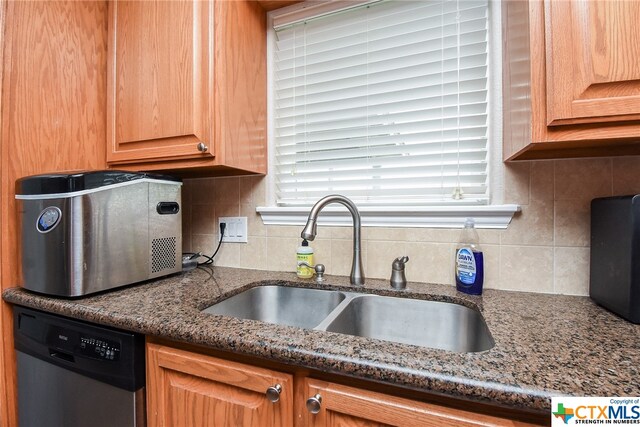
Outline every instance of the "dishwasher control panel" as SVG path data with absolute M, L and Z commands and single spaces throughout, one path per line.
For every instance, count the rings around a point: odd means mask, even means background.
M 79 353 L 87 357 L 96 358 L 103 360 L 109 360 L 118 361 L 120 354 L 120 344 L 116 342 L 95 337 L 81 335 L 80 338 Z

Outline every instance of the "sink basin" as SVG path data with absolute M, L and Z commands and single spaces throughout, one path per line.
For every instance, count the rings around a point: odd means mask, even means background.
M 494 343 L 484 319 L 479 311 L 457 304 L 451 303 L 361 294 L 356 293 L 281 286 L 260 286 L 245 291 L 205 309 L 204 313 L 229 316 L 309 329 L 321 330 L 457 352 L 478 352 L 492 348 Z
M 400 298 L 375 296 L 355 296 L 326 327 L 325 330 L 340 333 L 426 347 L 442 349 L 457 352 L 477 352 L 487 350 L 495 345 L 482 315 L 476 310 L 460 305 L 451 303 Z
M 318 325 L 346 298 L 342 292 L 280 286 L 262 286 L 250 289 L 203 310 L 204 313 L 223 315 L 246 319 L 257 320 L 265 322 L 311 329 Z

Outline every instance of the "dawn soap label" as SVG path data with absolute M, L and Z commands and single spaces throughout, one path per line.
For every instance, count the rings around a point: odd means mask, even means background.
M 459 291 L 469 294 L 478 295 L 482 294 L 483 280 L 483 253 L 474 251 L 468 247 L 462 247 L 456 251 L 455 266 L 455 274 L 456 286 Z
M 467 285 L 472 285 L 476 280 L 477 275 L 475 258 L 473 252 L 470 248 L 462 248 L 457 251 L 456 258 L 456 279 Z

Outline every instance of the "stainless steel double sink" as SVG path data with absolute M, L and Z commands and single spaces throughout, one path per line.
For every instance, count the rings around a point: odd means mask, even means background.
M 252 288 L 204 309 L 204 313 L 254 320 L 309 329 L 320 330 L 456 352 L 478 352 L 488 350 L 495 345 L 484 319 L 479 311 L 459 304 L 338 291 L 282 286 L 261 286 Z

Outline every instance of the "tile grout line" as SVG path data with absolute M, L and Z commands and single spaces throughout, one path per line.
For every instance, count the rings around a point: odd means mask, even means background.
M 557 285 L 556 274 L 556 245 L 557 241 L 556 218 L 557 209 L 556 198 L 556 177 L 557 163 L 554 159 L 553 164 L 553 189 L 552 193 L 553 213 L 552 224 L 553 230 L 552 245 L 553 243 L 552 261 L 552 292 L 555 293 Z
M 611 196 L 615 195 L 614 194 L 614 169 L 613 171 L 614 166 L 613 163 L 614 159 L 610 157 L 609 161 L 610 161 L 611 179 Z
M 499 246 L 498 273 L 498 281 L 496 289 L 500 289 L 503 287 L 502 270 L 502 245 Z

